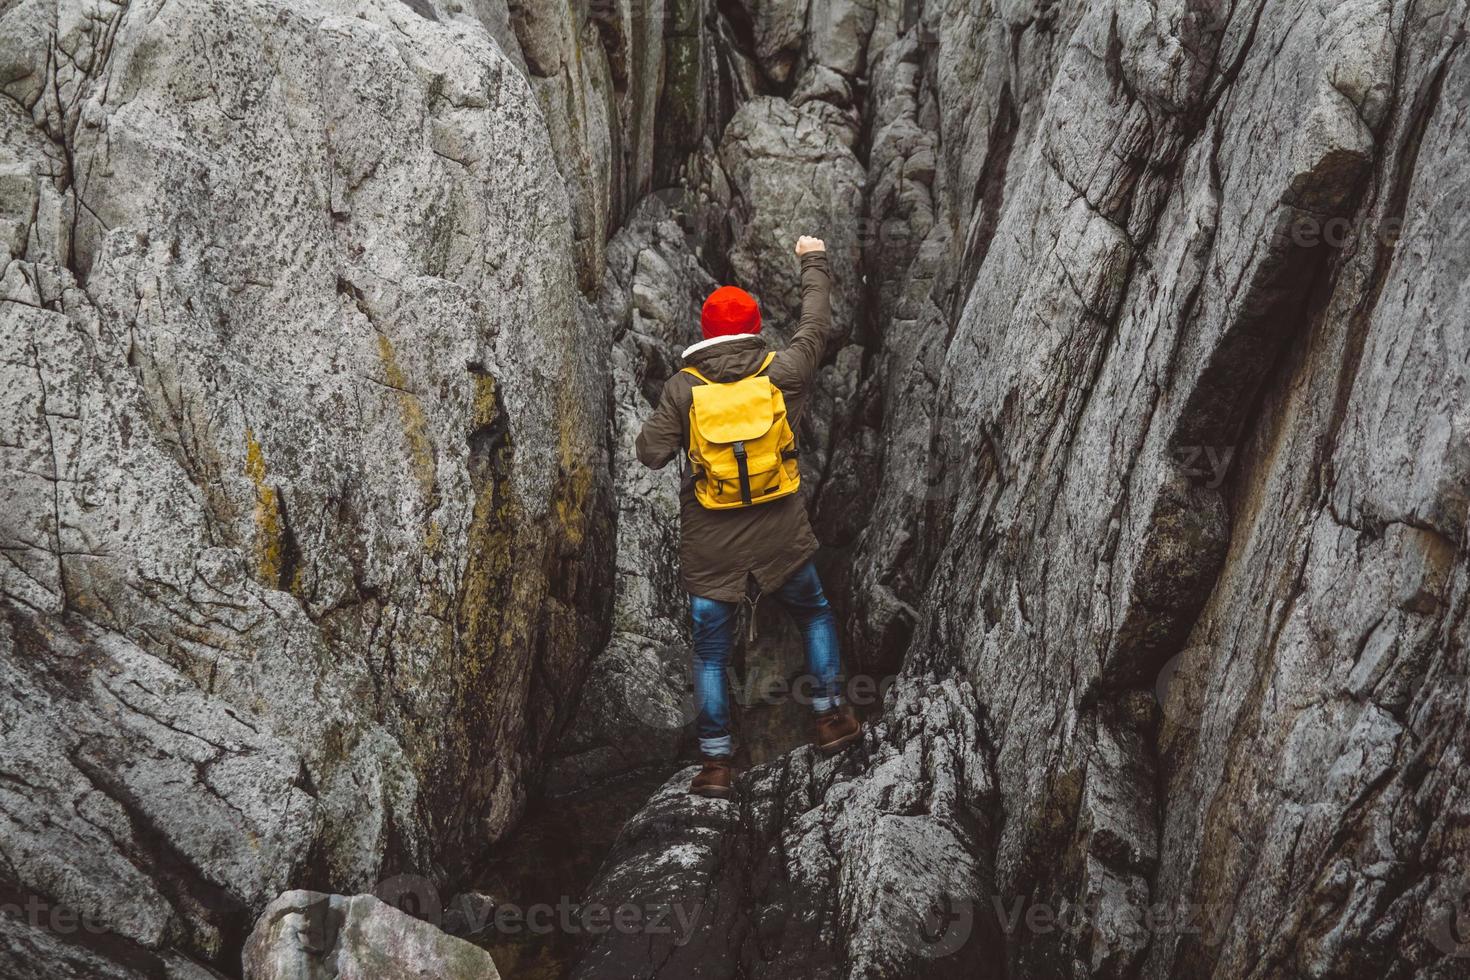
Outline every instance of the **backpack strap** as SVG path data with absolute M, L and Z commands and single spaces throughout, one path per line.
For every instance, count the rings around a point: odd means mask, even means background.
M 767 371 L 776 356 L 776 352 L 772 351 L 767 354 L 760 368 L 756 373 L 757 376 Z M 799 455 L 799 451 L 794 447 L 781 453 L 785 459 L 796 459 Z
M 681 373 L 687 373 L 695 377 L 705 384 L 714 384 L 710 380 L 695 368 L 691 366 L 686 366 L 681 369 Z
M 752 500 L 747 451 L 743 441 L 735 441 L 732 446 L 737 463 L 739 487 L 743 505 L 751 506 Z

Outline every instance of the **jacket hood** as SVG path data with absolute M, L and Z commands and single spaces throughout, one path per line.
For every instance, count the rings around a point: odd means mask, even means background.
M 712 381 L 723 383 L 737 380 L 755 373 L 769 350 L 765 341 L 758 333 L 717 338 L 696 344 L 685 350 L 683 358 L 685 364 L 698 370 Z

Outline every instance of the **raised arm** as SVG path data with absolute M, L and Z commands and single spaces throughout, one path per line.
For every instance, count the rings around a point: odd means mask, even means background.
M 795 389 L 805 388 L 821 363 L 832 329 L 831 282 L 825 245 L 820 239 L 802 236 L 795 245 L 801 266 L 801 285 L 802 307 L 798 328 L 790 343 L 782 353 L 784 373 L 788 373 Z
M 668 384 L 666 383 L 655 411 L 643 424 L 636 441 L 636 452 L 641 463 L 652 469 L 661 469 L 683 449 L 683 419 Z

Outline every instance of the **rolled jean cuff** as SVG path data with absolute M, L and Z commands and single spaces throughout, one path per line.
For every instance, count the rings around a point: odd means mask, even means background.
M 839 706 L 843 703 L 840 695 L 828 697 L 820 696 L 812 698 L 812 705 L 815 712 L 820 713 L 824 713 L 830 711 Z
M 728 735 L 715 738 L 699 738 L 700 753 L 706 757 L 729 757 L 732 753 L 732 737 Z

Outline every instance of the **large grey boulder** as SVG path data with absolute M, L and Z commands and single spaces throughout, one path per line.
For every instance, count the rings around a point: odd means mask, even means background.
M 576 286 L 568 201 L 542 112 L 516 58 L 505 54 L 479 18 L 398 2 L 105 3 L 27 0 L 0 9 L 0 286 L 1 570 L 5 745 L 0 812 L 7 848 L 0 872 L 9 886 L 89 916 L 145 960 L 183 953 L 233 969 L 248 917 L 303 876 L 347 892 L 371 887 L 385 867 L 459 870 L 515 822 L 608 623 L 612 549 L 606 454 L 606 335 Z
M 80 925 L 50 930 L 73 941 L 113 931 L 157 951 L 178 943 L 212 959 L 238 940 L 232 933 L 240 916 L 248 916 L 305 869 L 308 849 L 322 829 L 324 815 L 300 752 L 285 740 L 251 723 L 249 714 L 218 706 L 186 676 L 124 638 L 72 616 L 46 622 L 14 615 L 0 626 L 6 754 L 0 816 L 11 883 L 45 899 L 46 924 L 62 913 Z
M 803 50 L 803 40 L 811 0 L 739 0 L 745 19 L 741 26 L 748 27 L 757 63 L 765 76 L 778 85 L 790 81 L 797 60 Z
M 853 118 L 827 101 L 815 98 L 796 106 L 780 97 L 762 96 L 743 104 L 725 129 L 719 148 L 719 165 L 731 188 L 732 203 L 727 216 L 731 281 L 759 297 L 764 329 L 778 344 L 792 336 L 800 314 L 800 269 L 791 248 L 799 235 L 818 231 L 826 239 L 833 278 L 832 306 L 837 336 L 828 343 L 832 354 L 844 346 L 862 317 L 860 258 L 864 173 L 851 147 L 857 128 Z M 801 429 L 804 484 L 813 491 L 828 468 L 829 436 L 854 389 L 861 353 L 854 349 L 823 372 Z
M 863 171 L 844 136 L 837 111 L 828 103 L 816 99 L 794 108 L 787 100 L 769 96 L 755 99 L 742 106 L 725 130 L 720 149 L 720 163 L 734 189 L 735 205 L 730 216 L 733 233 L 729 262 L 736 281 L 762 299 L 764 315 L 777 330 L 793 331 L 800 306 L 799 266 L 793 261 L 791 248 L 802 229 L 820 229 L 826 232 L 834 280 L 834 321 L 849 330 L 857 311 L 860 283 L 854 273 L 859 252 L 857 218 L 863 211 Z
M 264 910 L 246 945 L 243 962 L 245 980 L 418 980 L 429 977 L 441 980 L 498 980 L 500 975 L 489 953 L 405 913 L 371 895 L 342 896 L 301 890 L 283 893 Z

